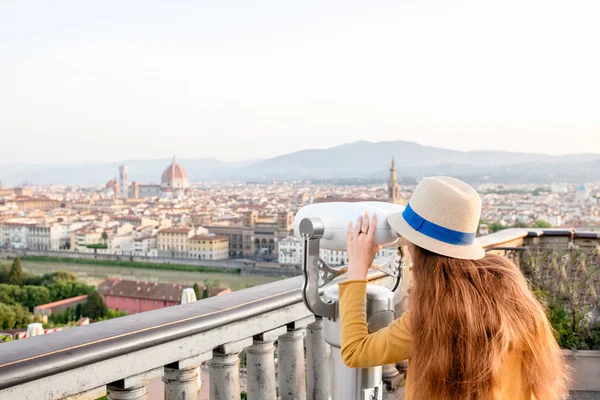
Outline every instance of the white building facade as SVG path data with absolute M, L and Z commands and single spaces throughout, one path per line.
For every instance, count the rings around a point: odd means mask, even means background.
M 303 250 L 303 241 L 296 237 L 291 236 L 279 241 L 278 256 L 278 263 L 285 265 L 292 265 L 299 266 L 302 264 Z M 320 258 L 330 266 L 340 266 L 348 264 L 348 256 L 346 251 L 340 251 L 325 249 L 320 249 Z M 376 257 L 390 257 L 394 255 L 396 251 L 396 247 L 389 247 L 381 250 L 377 253 Z

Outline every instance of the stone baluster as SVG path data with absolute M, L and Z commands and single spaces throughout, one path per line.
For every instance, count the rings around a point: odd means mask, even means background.
M 331 388 L 330 373 L 332 365 L 331 350 L 331 346 L 325 342 L 323 332 L 323 318 L 317 317 L 315 321 L 307 326 L 307 367 L 308 377 L 307 381 L 308 385 L 308 390 L 307 395 L 309 399 L 318 400 L 329 400 L 331 397 Z
M 406 360 L 404 360 L 396 364 L 396 366 L 400 373 L 403 375 L 404 379 L 406 379 L 406 377 L 408 366 L 408 361 Z
M 402 380 L 403 376 L 399 372 L 396 367 L 397 366 L 393 363 L 391 364 L 387 364 L 382 367 L 382 378 L 388 390 L 393 390 L 398 387 Z
M 281 400 L 306 400 L 306 380 L 304 350 L 304 339 L 306 335 L 306 328 L 309 323 L 314 322 L 314 316 L 297 321 L 287 325 L 287 332 L 278 338 L 278 373 L 279 393 Z
M 248 400 L 276 400 L 277 396 L 274 357 L 275 348 L 274 343 L 277 338 L 287 332 L 287 328 L 284 326 L 255 336 L 252 345 L 246 349 L 248 374 L 247 390 Z
M 164 391 L 165 395 L 165 400 L 197 400 L 198 395 L 201 385 L 200 369 L 199 366 L 202 362 L 209 360 L 212 356 L 212 352 L 200 354 L 196 356 L 165 366 L 164 376 L 161 378 L 165 385 Z
M 253 344 L 252 338 L 248 338 L 243 340 L 222 345 L 218 347 L 213 351 L 212 358 L 209 362 L 210 372 L 209 384 L 210 400 L 240 400 L 239 362 L 240 364 L 239 354 L 243 349 Z
M 155 369 L 114 382 L 108 385 L 108 389 L 109 393 L 108 398 L 110 400 L 147 400 L 148 398 L 147 386 L 150 381 L 156 378 L 161 377 L 164 373 L 164 368 L 160 367 Z

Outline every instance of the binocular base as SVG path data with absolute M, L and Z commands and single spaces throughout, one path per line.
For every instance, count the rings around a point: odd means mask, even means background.
M 332 400 L 382 400 L 383 393 L 382 380 L 382 367 L 360 368 L 349 368 L 345 366 L 341 357 L 341 351 L 339 348 L 332 346 L 332 356 L 334 365 L 333 370 L 333 375 Z

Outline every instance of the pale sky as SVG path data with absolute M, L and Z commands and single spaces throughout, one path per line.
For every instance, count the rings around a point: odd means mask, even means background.
M 268 157 L 308 148 L 325 148 L 353 141 L 411 140 L 423 144 L 462 150 L 497 149 L 561 154 L 600 151 L 600 0 L 519 0 L 485 1 L 479 0 L 273 1 L 163 1 L 0 0 L 0 162 L 51 162 L 110 161 L 169 157 L 175 153 L 181 158 L 217 158 L 229 161 Z

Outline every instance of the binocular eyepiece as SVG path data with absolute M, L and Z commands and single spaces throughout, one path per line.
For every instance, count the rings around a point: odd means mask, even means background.
M 314 204 L 306 206 L 299 210 L 294 219 L 294 231 L 299 238 L 305 238 L 320 239 L 320 246 L 325 249 L 341 251 L 346 249 L 346 238 L 349 221 L 355 223 L 358 217 L 366 212 L 371 216 L 376 213 L 378 218 L 373 244 L 386 246 L 394 243 L 400 238 L 399 234 L 392 229 L 387 220 L 390 214 L 404 212 L 404 206 L 382 202 L 359 202 L 353 203 L 333 202 L 329 203 Z

